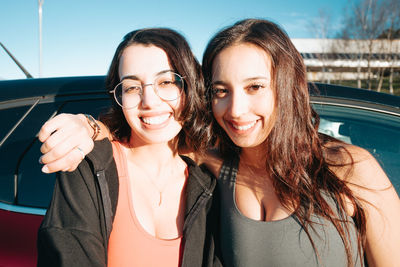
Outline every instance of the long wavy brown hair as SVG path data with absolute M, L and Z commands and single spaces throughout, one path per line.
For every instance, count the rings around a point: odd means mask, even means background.
M 147 46 L 155 46 L 165 51 L 168 57 L 172 69 L 184 78 L 184 94 L 180 97 L 184 104 L 182 111 L 178 114 L 176 119 L 182 123 L 182 129 L 174 141 L 175 147 L 179 152 L 194 151 L 200 152 L 204 150 L 209 142 L 211 134 L 211 114 L 206 108 L 203 77 L 200 65 L 193 54 L 188 43 L 182 35 L 175 31 L 167 28 L 147 28 L 136 30 L 126 34 L 122 41 L 118 46 L 113 57 L 106 79 L 106 89 L 109 93 L 120 81 L 118 70 L 121 56 L 125 48 L 132 45 L 139 44 Z M 131 135 L 131 130 L 125 118 L 121 107 L 115 102 L 112 94 L 110 94 L 113 103 L 111 108 L 107 113 L 100 116 L 100 120 L 108 127 L 114 139 L 120 141 L 128 141 Z
M 347 254 L 348 266 L 354 265 L 353 257 L 351 249 L 349 223 L 342 223 L 346 221 L 345 199 L 350 200 L 355 209 L 353 219 L 357 228 L 358 255 L 362 262 L 362 253 L 365 242 L 365 215 L 360 202 L 354 195 L 345 181 L 341 179 L 331 171 L 331 167 L 347 167 L 351 168 L 354 163 L 349 152 L 345 149 L 344 144 L 337 140 L 318 133 L 319 117 L 310 104 L 305 65 L 301 56 L 285 32 L 276 24 L 266 20 L 246 19 L 235 24 L 217 33 L 209 42 L 203 57 L 203 71 L 208 107 L 211 111 L 213 94 L 212 89 L 212 68 L 214 59 L 223 49 L 236 44 L 247 43 L 255 45 L 261 48 L 271 57 L 272 65 L 272 80 L 275 87 L 276 96 L 276 121 L 265 143 L 266 156 L 265 161 L 266 170 L 272 178 L 274 189 L 282 205 L 290 210 L 294 209 L 294 214 L 305 230 L 317 254 L 316 247 L 311 237 L 309 229 L 313 228 L 312 215 L 318 215 L 328 220 L 334 225 L 341 237 Z M 235 153 L 240 153 L 240 148 L 233 143 L 214 118 L 212 124 L 214 139 L 218 143 L 221 153 L 226 157 Z M 338 206 L 337 210 L 322 196 L 326 194 L 335 201 Z M 338 158 L 334 162 L 328 158 Z M 350 163 L 344 159 L 350 157 Z

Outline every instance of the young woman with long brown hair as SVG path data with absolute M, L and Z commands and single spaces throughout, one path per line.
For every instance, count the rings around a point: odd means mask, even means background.
M 365 150 L 339 141 L 318 133 L 318 116 L 310 106 L 305 67 L 302 58 L 285 33 L 274 23 L 265 20 L 247 19 L 217 33 L 210 41 L 204 54 L 202 67 L 205 80 L 208 108 L 213 111 L 214 119 L 212 123 L 213 133 L 218 149 L 201 158 L 219 179 L 221 218 L 220 233 L 223 261 L 226 266 L 364 266 L 364 256 L 370 266 L 396 266 L 400 261 L 397 251 L 400 246 L 400 201 L 391 183 L 374 158 Z M 48 134 L 44 134 L 42 152 L 46 153 L 43 158 L 49 169 L 71 166 L 64 163 L 78 156 L 70 149 L 59 148 L 46 141 Z M 82 129 L 83 135 L 89 136 L 90 128 L 81 120 L 82 116 L 72 116 L 54 120 L 49 125 L 57 125 L 59 121 L 69 120 Z M 91 146 L 87 136 L 84 143 L 73 138 L 72 145 Z M 56 150 L 68 156 L 60 159 L 54 156 Z M 61 130 L 69 137 L 71 131 L 65 127 Z M 50 132 L 59 127 L 53 126 L 43 132 Z
M 203 74 L 205 79 L 209 106 L 214 113 L 213 131 L 219 138 L 219 150 L 225 160 L 218 178 L 221 194 L 221 240 L 224 262 L 231 266 L 287 266 L 291 265 L 298 266 L 363 266 L 364 251 L 370 266 L 394 266 L 400 262 L 396 252 L 400 246 L 400 229 L 396 226 L 400 221 L 400 202 L 392 185 L 373 157 L 366 151 L 318 133 L 319 118 L 310 105 L 305 68 L 302 58 L 286 34 L 274 23 L 263 20 L 244 20 L 216 34 L 209 43 L 203 57 Z
M 106 80 L 106 89 L 114 100 L 112 107 L 102 118 L 103 123 L 110 129 L 113 139 L 112 145 L 107 138 L 96 143 L 93 150 L 74 172 L 63 172 L 58 175 L 52 201 L 38 233 L 38 266 L 221 266 L 215 255 L 215 246 L 212 228 L 218 226 L 217 215 L 212 213 L 213 192 L 216 182 L 208 172 L 204 171 L 190 159 L 179 155 L 184 150 L 203 149 L 209 137 L 204 104 L 200 97 L 204 93 L 201 70 L 186 41 L 179 33 L 169 29 L 155 28 L 134 31 L 127 34 L 116 50 Z M 81 147 L 75 147 L 76 153 L 81 154 Z

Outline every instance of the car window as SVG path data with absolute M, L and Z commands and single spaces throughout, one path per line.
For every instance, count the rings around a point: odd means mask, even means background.
M 2 106 L 0 110 L 0 116 L 2 124 L 0 128 L 0 141 L 2 141 L 13 127 L 24 115 L 28 110 L 31 107 L 27 106 L 20 106 L 8 109 L 8 107 L 4 106 L 5 107 Z M 10 114 L 14 114 L 11 117 Z
M 38 161 L 41 155 L 40 150 L 41 143 L 37 140 L 36 136 L 44 122 L 56 113 L 89 113 L 96 117 L 110 105 L 109 97 L 105 96 L 98 96 L 94 99 L 83 96 L 71 96 L 59 98 L 44 99 L 42 102 L 35 106 L 22 122 L 9 137 L 0 148 L 0 155 L 3 161 L 0 171 L 0 201 L 7 203 L 40 208 L 47 208 L 50 202 L 54 186 L 55 174 L 45 174 L 40 171 L 42 166 Z M 16 117 L 20 118 L 27 109 L 25 106 L 0 110 L 0 115 L 4 118 L 10 119 L 9 128 L 17 121 Z M 16 115 L 15 111 L 22 110 Z M 17 195 L 14 201 L 14 194 Z
M 9 133 L 15 125 L 25 114 L 32 106 L 34 107 L 9 136 L 8 138 L 4 139 L 5 135 L 1 137 L 4 142 L 0 149 L 0 157 L 2 160 L 2 164 L 0 164 L 0 201 L 8 203 L 13 203 L 16 186 L 20 183 L 20 179 L 16 175 L 19 164 L 23 156 L 32 143 L 42 124 L 57 110 L 54 103 L 34 105 L 33 103 L 28 104 L 24 103 L 20 103 L 22 106 L 4 109 L 0 110 L 1 117 L 7 122 L 7 129 L 3 132 Z M 36 158 L 35 163 L 39 162 Z
M 362 109 L 328 105 L 319 105 L 313 105 L 321 118 L 319 131 L 339 139 L 345 142 L 362 147 L 369 151 L 379 162 L 399 194 L 400 192 L 400 117 L 375 111 Z

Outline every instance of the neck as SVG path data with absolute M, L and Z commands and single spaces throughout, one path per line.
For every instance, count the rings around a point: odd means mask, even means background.
M 262 144 L 255 147 L 242 148 L 241 150 L 240 159 L 241 164 L 258 169 L 265 169 L 265 165 L 266 155 L 265 146 Z
M 139 168 L 146 169 L 148 173 L 157 176 L 158 173 L 164 173 L 169 170 L 173 170 L 182 165 L 183 161 L 180 157 L 176 150 L 172 149 L 173 145 L 169 142 L 168 143 L 146 144 L 138 145 L 131 142 L 126 148 L 127 150 L 127 159 Z

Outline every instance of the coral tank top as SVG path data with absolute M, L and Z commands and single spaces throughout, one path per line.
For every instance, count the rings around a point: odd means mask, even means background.
M 119 181 L 119 194 L 117 207 L 112 230 L 109 241 L 108 254 L 108 266 L 113 267 L 138 266 L 175 266 L 180 266 L 181 257 L 183 256 L 182 237 L 170 240 L 158 239 L 147 232 L 141 225 L 136 217 L 132 203 L 130 186 L 126 158 L 122 150 L 121 145 L 117 142 L 113 142 L 113 154 L 117 166 Z

